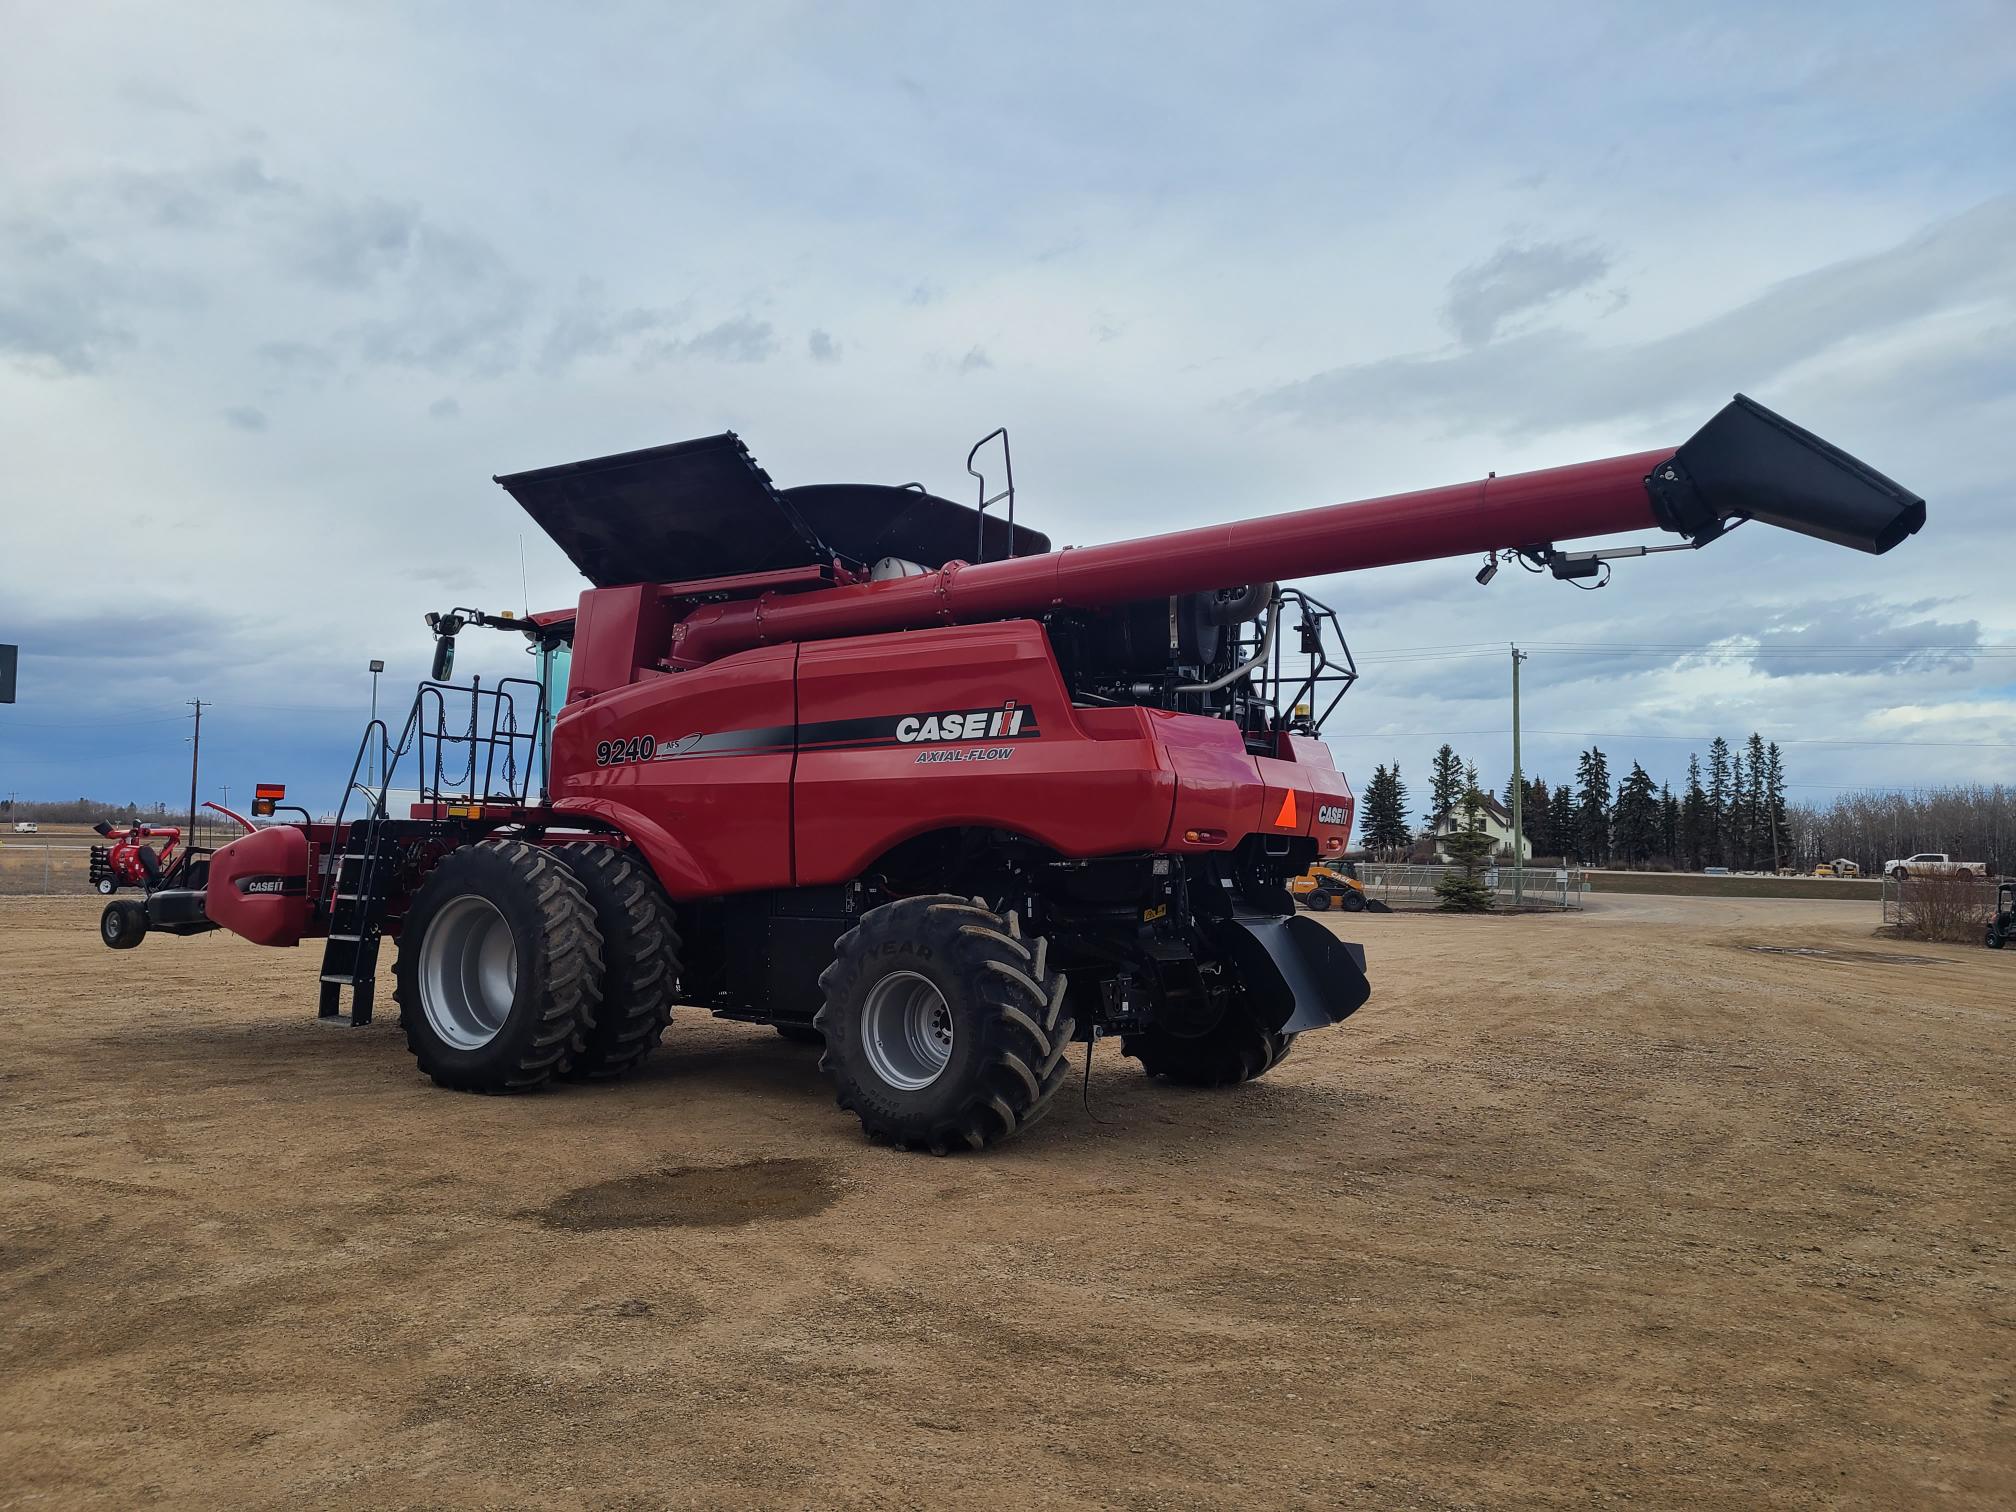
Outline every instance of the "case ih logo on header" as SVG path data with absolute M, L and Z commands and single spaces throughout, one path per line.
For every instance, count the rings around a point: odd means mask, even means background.
M 1344 825 L 1347 821 L 1347 811 L 1344 805 L 1336 804 L 1327 804 L 1319 807 L 1317 818 L 1319 823 L 1327 825 Z
M 907 716 L 897 719 L 894 738 L 901 744 L 1041 737 L 1032 709 L 1011 700 L 999 708 L 955 711 Z

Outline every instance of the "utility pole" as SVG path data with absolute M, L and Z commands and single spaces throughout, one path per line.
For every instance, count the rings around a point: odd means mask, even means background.
M 189 843 L 194 844 L 197 808 L 197 787 L 200 750 L 200 729 L 201 711 L 206 703 L 200 699 L 188 700 L 194 711 L 194 728 L 192 736 L 192 762 L 188 834 L 190 838 Z
M 1512 666 L 1512 836 L 1514 863 L 1513 874 L 1514 908 L 1522 905 L 1525 840 L 1523 825 L 1523 807 L 1525 788 L 1521 759 L 1520 734 L 1520 663 L 1527 657 L 1514 644 L 1511 648 Z

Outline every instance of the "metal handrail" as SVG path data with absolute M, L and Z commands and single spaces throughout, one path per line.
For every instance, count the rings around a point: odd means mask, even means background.
M 982 437 L 971 449 L 966 460 L 966 471 L 978 481 L 976 562 L 985 562 L 985 511 L 990 505 L 1005 499 L 1007 503 L 1008 543 L 1007 556 L 1012 559 L 1016 553 L 1015 526 L 1015 490 L 1007 428 L 1002 426 Z M 979 451 L 997 437 L 1001 439 L 1006 482 L 1003 489 L 990 497 L 987 493 L 986 475 L 973 467 L 973 462 Z
M 449 797 L 485 802 L 525 803 L 536 764 L 534 758 L 545 722 L 545 688 L 534 679 L 506 677 L 488 689 L 476 678 L 467 689 L 436 683 L 424 683 L 416 693 L 423 801 L 437 802 Z M 450 733 L 445 696 L 451 692 L 468 697 L 468 718 L 458 733 Z M 515 687 L 529 691 L 534 713 L 529 728 L 520 725 Z M 455 771 L 448 766 L 448 747 L 465 747 Z M 488 700 L 488 728 L 484 729 L 484 701 Z M 527 749 L 522 760 L 518 752 L 521 742 Z

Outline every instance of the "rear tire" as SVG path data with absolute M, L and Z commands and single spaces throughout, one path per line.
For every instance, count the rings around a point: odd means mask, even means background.
M 1987 928 L 1985 935 L 1985 943 L 1988 949 L 2002 950 L 2005 945 L 2005 934 L 2003 930 L 1992 925 Z
M 121 950 L 135 948 L 140 944 L 148 930 L 148 921 L 144 905 L 134 900 L 120 900 L 107 904 L 101 915 L 101 939 L 108 948 Z
M 1016 914 L 998 914 L 980 901 L 944 894 L 905 899 L 870 910 L 837 943 L 835 960 L 819 979 L 826 1000 L 813 1022 L 826 1041 L 820 1067 L 834 1078 L 839 1105 L 855 1113 L 868 1136 L 942 1155 L 958 1148 L 983 1149 L 1027 1128 L 1044 1114 L 1067 1076 L 1066 1058 L 1076 1023 L 1064 1010 L 1065 976 L 1047 964 L 1048 941 L 1023 935 Z
M 494 840 L 460 848 L 444 858 L 420 887 L 404 922 L 395 972 L 395 993 L 408 1043 L 422 1071 L 444 1088 L 485 1093 L 517 1092 L 542 1085 L 583 1050 L 599 1009 L 603 941 L 583 885 L 565 864 L 522 840 Z
M 594 1021 L 584 1034 L 584 1046 L 558 1073 L 567 1080 L 611 1080 L 641 1065 L 663 1036 L 677 993 L 680 942 L 670 902 L 653 873 L 636 857 L 610 844 L 584 841 L 552 846 L 547 853 L 564 864 L 583 886 L 603 941 L 600 1001 Z
M 1182 1036 L 1159 1028 L 1122 1036 L 1122 1053 L 1139 1059 L 1148 1076 L 1190 1087 L 1217 1088 L 1257 1079 L 1286 1059 L 1297 1036 L 1270 1030 L 1235 1001 L 1208 1032 L 1194 1036 Z
M 1304 905 L 1311 911 L 1329 911 L 1332 906 L 1332 901 L 1328 893 L 1319 888 L 1313 890 L 1304 897 Z

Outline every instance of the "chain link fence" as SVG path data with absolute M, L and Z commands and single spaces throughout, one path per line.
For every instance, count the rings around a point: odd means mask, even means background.
M 1995 879 L 1968 876 L 1936 877 L 1900 881 L 1886 875 L 1881 879 L 1883 924 L 1894 926 L 1924 924 L 1926 913 L 1952 914 L 1969 927 L 1984 927 L 1997 908 L 1998 883 Z
M 81 896 L 94 893 L 89 876 L 91 846 L 85 840 L 21 841 L 9 836 L 0 838 L 0 897 Z
M 1514 868 L 1500 865 L 1480 872 L 1481 881 L 1493 892 L 1495 907 L 1513 907 L 1516 893 L 1519 906 L 1540 908 L 1581 909 L 1586 886 L 1581 868 L 1527 867 L 1515 886 Z M 1392 906 L 1438 907 L 1436 885 L 1443 877 L 1463 870 L 1453 865 L 1397 863 L 1389 864 L 1358 862 L 1355 869 L 1368 894 Z
M 60 897 L 98 895 L 90 876 L 92 848 L 111 844 L 81 824 L 44 824 L 38 834 L 0 833 L 0 897 Z M 216 849 L 244 832 L 238 824 L 209 810 L 200 810 L 192 832 L 186 817 L 145 815 L 138 822 L 160 826 L 171 825 L 182 831 L 185 839 L 204 849 Z M 158 852 L 164 846 L 162 839 L 147 842 Z M 139 892 L 138 886 L 121 886 L 120 893 Z M 123 828 L 129 821 L 122 816 L 110 821 Z

